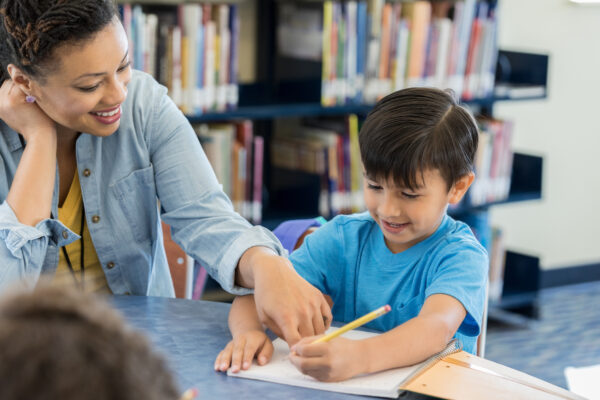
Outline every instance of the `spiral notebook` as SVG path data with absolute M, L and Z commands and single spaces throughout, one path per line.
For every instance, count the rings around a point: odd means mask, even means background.
M 273 342 L 274 350 L 272 360 L 264 366 L 260 366 L 255 363 L 247 370 L 234 373 L 229 370 L 227 375 L 235 377 L 258 380 L 321 390 L 360 395 L 394 398 L 398 397 L 402 390 L 402 386 L 407 384 L 440 359 L 461 349 L 460 342 L 455 339 L 450 342 L 445 350 L 423 362 L 412 366 L 393 369 L 372 374 L 359 376 L 340 382 L 321 382 L 309 376 L 303 374 L 288 360 L 289 348 L 286 342 L 278 338 Z M 353 330 L 341 335 L 347 338 L 357 340 L 363 339 L 377 335 L 377 333 Z M 328 332 L 336 329 L 331 327 Z

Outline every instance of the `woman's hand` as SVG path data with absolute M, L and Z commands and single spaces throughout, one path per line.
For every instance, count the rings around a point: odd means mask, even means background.
M 271 249 L 255 247 L 246 251 L 242 257 L 238 269 L 249 271 L 252 278 L 241 282 L 248 284 L 243 286 L 254 287 L 254 297 L 257 312 L 260 322 L 286 341 L 291 346 L 304 337 L 323 333 L 331 323 L 332 317 L 331 310 L 323 294 L 299 275 L 285 257 L 277 256 Z
M 240 369 L 247 370 L 251 365 L 253 359 L 256 358 L 259 365 L 264 365 L 271 359 L 273 352 L 273 346 L 270 340 L 264 332 L 259 330 L 251 330 L 239 335 L 235 336 L 218 355 L 215 361 L 214 370 L 225 372 L 231 366 L 232 372 L 239 372 Z
M 361 341 L 352 340 L 341 337 L 335 338 L 328 342 L 311 344 L 317 337 L 310 337 L 303 339 L 291 348 L 290 360 L 302 373 L 309 375 L 320 381 L 341 381 L 366 372 L 362 356 Z
M 26 95 L 11 79 L 7 79 L 2 84 L 0 88 L 0 118 L 14 130 L 22 135 L 28 143 L 33 140 L 36 135 L 52 133 L 56 134 L 56 129 L 54 121 L 48 117 L 36 103 L 27 103 L 25 100 Z

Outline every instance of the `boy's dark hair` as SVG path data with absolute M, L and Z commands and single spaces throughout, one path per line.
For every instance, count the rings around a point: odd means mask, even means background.
M 151 400 L 178 399 L 178 390 L 164 361 L 151 348 L 144 336 L 127 327 L 119 315 L 99 298 L 71 289 L 62 289 L 43 285 L 28 293 L 18 293 L 4 299 L 0 304 L 0 398 L 18 400 L 64 399 L 120 400 L 137 399 Z
M 392 180 L 395 185 L 413 190 L 421 186 L 424 170 L 437 169 L 447 184 L 449 190 L 455 182 L 473 170 L 473 164 L 478 142 L 478 132 L 477 125 L 471 113 L 459 104 L 451 92 L 432 88 L 407 88 L 390 94 L 379 101 L 368 115 L 360 131 L 359 140 L 362 161 L 368 178 L 378 181 Z
M 116 8 L 112 0 L 0 0 L 0 84 L 9 78 L 6 66 L 13 64 L 29 75 L 43 81 L 46 73 L 56 67 L 52 62 L 53 53 L 58 46 L 67 43 L 76 43 L 90 39 L 110 23 L 116 14 Z

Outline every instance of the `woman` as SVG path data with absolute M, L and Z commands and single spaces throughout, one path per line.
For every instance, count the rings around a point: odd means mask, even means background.
M 286 259 L 280 256 L 282 249 L 271 233 L 261 227 L 253 227 L 233 211 L 230 201 L 222 191 L 189 123 L 168 97 L 165 89 L 147 75 L 130 69 L 127 39 L 111 0 L 1 0 L 0 5 L 0 63 L 2 70 L 0 93 L 0 198 L 3 202 L 0 206 L 0 288 L 26 278 L 36 283 L 41 274 L 62 282 L 66 280 L 86 290 L 108 291 L 118 294 L 173 296 L 173 290 L 162 242 L 159 217 L 172 227 L 173 237 L 185 251 L 205 266 L 227 291 L 242 293 L 254 287 L 258 311 L 264 323 L 291 342 L 314 332 L 321 332 L 331 316 L 323 296 L 295 273 Z

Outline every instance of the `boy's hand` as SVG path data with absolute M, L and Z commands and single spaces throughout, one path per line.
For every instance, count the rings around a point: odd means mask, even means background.
M 340 337 L 331 340 L 328 342 L 310 344 L 319 337 L 309 337 L 303 339 L 295 345 L 291 347 L 290 360 L 302 373 L 313 377 L 320 381 L 339 381 L 347 379 L 362 373 L 366 372 L 365 366 L 361 359 L 362 346 L 361 341 L 352 340 Z
M 214 370 L 225 372 L 231 366 L 232 372 L 239 372 L 240 369 L 247 370 L 251 365 L 253 359 L 256 358 L 259 365 L 264 365 L 271 359 L 273 352 L 273 346 L 271 341 L 263 331 L 257 330 L 253 330 L 244 333 L 233 338 L 218 355 L 215 361 Z

